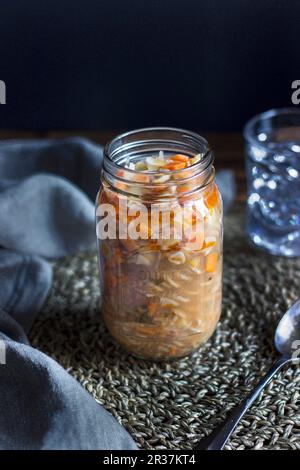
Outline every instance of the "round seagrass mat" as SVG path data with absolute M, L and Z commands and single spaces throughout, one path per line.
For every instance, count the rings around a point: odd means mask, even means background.
M 132 357 L 115 344 L 105 329 L 98 307 L 99 295 L 96 255 L 92 253 L 69 258 L 57 263 L 52 291 L 44 308 L 32 330 L 30 338 L 33 345 L 54 358 L 74 376 L 129 432 L 142 449 L 191 449 L 201 437 L 209 433 L 235 404 L 250 391 L 275 358 L 272 342 L 273 332 L 277 321 L 291 303 L 300 296 L 300 259 L 285 259 L 269 256 L 248 246 L 243 231 L 243 209 L 237 206 L 225 219 L 224 299 L 222 317 L 216 332 L 210 341 L 198 352 L 187 358 L 167 363 L 151 363 Z M 227 449 L 300 449 L 300 375 L 297 366 L 286 366 L 274 379 L 241 422 L 228 445 Z

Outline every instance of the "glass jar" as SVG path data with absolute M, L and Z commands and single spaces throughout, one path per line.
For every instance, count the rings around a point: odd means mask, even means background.
M 102 184 L 96 200 L 96 220 L 102 305 L 102 311 L 105 322 L 113 337 L 128 351 L 140 357 L 156 360 L 163 360 L 188 355 L 206 341 L 214 331 L 221 313 L 222 286 L 222 201 L 214 179 L 213 155 L 206 140 L 193 132 L 169 128 L 147 128 L 126 133 L 117 137 L 105 146 L 101 180 Z

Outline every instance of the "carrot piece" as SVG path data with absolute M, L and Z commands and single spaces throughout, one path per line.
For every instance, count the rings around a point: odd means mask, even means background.
M 160 251 L 160 246 L 157 241 L 158 240 L 152 240 L 152 238 L 149 242 L 149 247 L 150 251 Z
M 125 172 L 123 171 L 125 170 L 117 170 L 116 175 L 122 177 L 123 177 Z
M 171 303 L 167 303 L 163 305 L 162 308 L 165 309 L 170 309 L 174 308 L 174 305 Z
M 118 189 L 122 191 L 126 191 L 127 187 L 127 183 L 125 183 L 122 181 L 117 180 L 115 184 Z M 125 174 L 125 171 L 121 169 L 119 170 L 117 170 L 116 175 L 121 178 L 124 178 Z
M 153 301 L 148 304 L 148 309 L 149 313 L 151 316 L 155 315 L 155 314 L 157 310 L 158 305 L 157 302 L 156 302 Z
M 135 332 L 144 336 L 153 336 L 162 335 L 160 334 L 164 331 L 163 330 L 161 326 L 142 324 L 137 324 L 135 327 Z
M 163 185 L 161 186 L 154 187 L 156 186 L 151 187 L 151 193 L 159 194 L 162 193 L 167 190 L 167 186 Z
M 205 265 L 206 272 L 210 273 L 214 272 L 217 266 L 218 258 L 219 257 L 218 253 L 214 252 L 207 255 Z
M 187 184 L 183 185 L 179 185 L 177 189 L 177 192 L 180 193 L 188 192 L 192 190 L 193 188 L 194 187 L 190 184 Z
M 206 204 L 209 209 L 214 208 L 214 207 L 217 203 L 219 199 L 219 196 L 218 191 L 216 186 L 214 185 L 213 189 L 210 192 L 207 196 L 206 195 L 205 202 Z
M 169 159 L 173 161 L 189 163 L 190 159 L 190 158 L 184 155 L 180 154 L 176 154 L 176 155 L 171 156 Z
M 172 356 L 175 356 L 177 354 L 177 350 L 176 346 L 171 346 L 169 350 L 169 354 Z
M 150 179 L 148 175 L 142 174 L 141 173 L 136 175 L 135 174 L 134 180 L 135 178 L 135 181 L 142 183 L 149 183 L 150 181 Z
M 209 247 L 213 246 L 217 243 L 215 241 L 211 241 L 209 242 L 204 242 L 203 247 L 203 249 L 205 249 Z
M 171 162 L 167 164 L 163 167 L 163 169 L 167 169 L 173 171 L 182 169 L 186 168 L 186 163 L 184 162 Z

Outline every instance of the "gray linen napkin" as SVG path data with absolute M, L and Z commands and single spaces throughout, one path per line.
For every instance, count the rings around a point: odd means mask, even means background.
M 52 273 L 51 263 L 44 258 L 55 258 L 95 247 L 94 218 L 94 201 L 97 190 L 102 153 L 102 148 L 83 139 L 73 138 L 62 140 L 0 142 L 0 392 L 0 449 L 137 449 L 134 441 L 109 413 L 104 410 L 65 370 L 54 361 L 28 344 L 26 334 L 45 299 L 51 285 Z

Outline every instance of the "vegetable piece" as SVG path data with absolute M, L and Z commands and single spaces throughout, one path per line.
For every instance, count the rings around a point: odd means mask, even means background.
M 213 237 L 206 237 L 206 239 L 205 240 L 202 248 L 204 249 L 214 246 L 216 243 L 216 239 Z
M 172 356 L 176 356 L 178 349 L 177 350 L 176 346 L 171 346 L 169 350 L 169 355 Z
M 148 311 L 151 316 L 154 316 L 157 310 L 158 306 L 157 302 L 153 301 L 151 301 L 148 305 Z
M 167 309 L 168 309 L 179 306 L 178 305 L 178 304 L 174 299 L 165 297 L 161 299 L 161 307 Z
M 140 161 L 136 163 L 135 166 L 135 170 L 138 171 L 143 171 L 147 170 L 147 166 L 144 161 Z
M 192 184 L 186 184 L 182 185 L 182 184 L 177 187 L 177 192 L 179 193 L 183 193 L 188 192 L 194 189 Z
M 217 266 L 218 258 L 219 257 L 218 253 L 214 252 L 207 255 L 205 265 L 206 272 L 211 273 L 215 271 Z
M 186 259 L 186 258 L 183 252 L 181 251 L 176 251 L 178 252 L 168 254 L 168 258 L 169 262 L 174 263 L 172 264 L 179 265 L 185 263 Z
M 170 180 L 170 176 L 168 175 L 162 175 L 158 177 L 153 181 L 156 183 L 164 183 Z
M 201 159 L 201 154 L 198 154 L 196 155 L 190 160 L 192 165 L 193 164 L 194 164 L 200 161 Z
M 180 162 L 171 162 L 164 165 L 163 169 L 165 169 L 169 170 L 174 171 L 186 168 L 186 163 L 184 162 L 178 161 Z
M 149 171 L 157 170 L 162 167 L 164 167 L 166 161 L 162 158 L 156 157 L 158 158 L 152 157 L 147 157 L 146 159 L 146 163 Z
M 198 256 L 194 258 L 189 261 L 189 265 L 194 269 L 197 269 L 200 265 L 201 261 L 201 257 L 199 256 Z
M 211 190 L 207 196 L 206 195 L 205 202 L 206 206 L 210 209 L 214 208 L 217 203 L 219 199 L 219 196 L 218 191 L 216 186 L 214 185 L 213 189 Z
M 175 155 L 170 157 L 170 160 L 179 162 L 183 162 L 188 163 L 190 162 L 190 158 L 187 156 L 181 154 L 177 154 Z
M 140 173 L 142 174 L 136 174 L 134 178 L 135 180 L 136 181 L 142 183 L 149 183 L 150 179 L 148 175 L 144 174 Z

